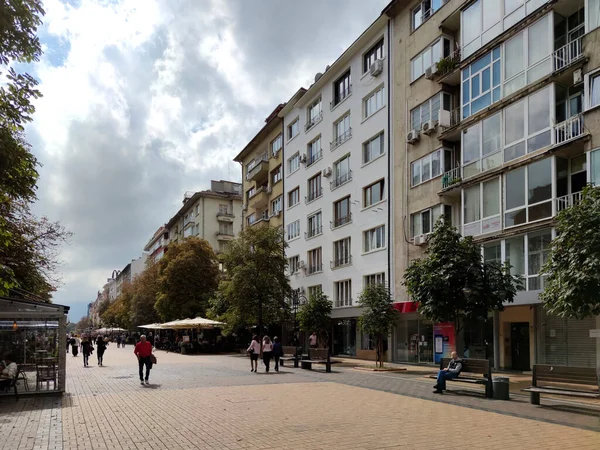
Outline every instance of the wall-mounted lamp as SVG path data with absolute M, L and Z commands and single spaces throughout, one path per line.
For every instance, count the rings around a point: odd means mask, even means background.
M 18 325 L 16 321 L 17 320 L 13 321 L 13 327 L 12 325 L 13 331 L 16 331 L 18 327 Z

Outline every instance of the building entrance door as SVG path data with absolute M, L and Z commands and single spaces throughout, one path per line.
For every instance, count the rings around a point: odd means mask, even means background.
M 526 371 L 530 370 L 530 355 L 529 332 L 529 322 L 522 322 L 520 323 L 511 323 L 511 349 L 512 369 Z

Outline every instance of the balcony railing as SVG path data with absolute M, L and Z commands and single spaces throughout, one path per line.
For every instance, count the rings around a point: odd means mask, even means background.
M 336 259 L 330 262 L 330 268 L 332 269 L 340 267 L 347 266 L 352 264 L 352 257 L 353 256 L 349 255 L 338 259 Z
M 339 136 L 332 142 L 330 144 L 330 149 L 333 150 L 338 147 L 346 141 L 352 137 L 352 128 L 349 128 L 349 129 Z
M 336 218 L 332 221 L 330 223 L 332 229 L 348 224 L 352 222 L 352 214 L 350 213 L 351 214 L 337 218 Z
M 248 181 L 252 180 L 260 171 L 268 169 L 266 167 L 262 167 L 262 163 L 268 162 L 268 154 L 267 152 L 255 158 L 249 165 L 247 169 L 246 180 Z
M 557 213 L 561 211 L 577 204 L 581 202 L 582 196 L 582 192 L 581 191 L 573 193 L 557 198 L 556 201 L 556 211 Z
M 308 271 L 307 271 L 309 275 L 312 274 L 319 272 L 322 272 L 322 264 L 316 264 L 312 265 L 309 265 L 308 267 Z
M 306 167 L 308 167 L 310 166 L 319 160 L 323 157 L 323 152 L 324 151 L 320 150 L 314 154 L 309 154 L 307 160 Z
M 440 60 L 440 61 L 436 63 L 436 72 L 442 77 L 454 71 L 458 66 L 461 60 L 461 49 L 459 48 L 449 56 Z
M 313 118 L 308 120 L 307 124 L 305 126 L 305 131 L 307 131 L 320 122 L 323 118 L 323 111 L 321 111 Z
M 316 226 L 318 227 L 314 227 L 310 228 L 308 232 L 305 232 L 305 239 L 309 239 L 322 234 L 323 228 L 322 230 L 322 226 Z
M 566 142 L 570 140 L 578 138 L 584 134 L 583 114 L 578 114 L 554 126 L 555 144 L 558 145 Z
M 348 97 L 349 97 L 352 92 L 352 85 L 350 84 L 347 89 L 344 90 L 338 93 L 336 92 L 334 100 L 330 102 L 330 109 L 334 109 L 334 108 Z
M 351 170 L 346 173 L 341 174 L 341 175 L 334 179 L 330 182 L 330 186 L 332 190 L 352 180 L 352 172 Z
M 462 181 L 461 174 L 461 167 L 459 166 L 449 171 L 445 172 L 442 178 L 442 189 L 445 189 L 449 187 Z
M 322 191 L 323 193 L 322 187 L 320 187 L 315 190 L 311 191 L 310 190 L 308 194 L 305 198 L 305 203 L 307 204 L 322 196 Z
M 234 217 L 233 210 L 230 208 L 226 208 L 228 209 L 219 209 L 219 211 L 217 213 L 217 217 Z
M 558 71 L 583 57 L 582 44 L 582 38 L 578 38 L 573 41 L 567 44 L 555 51 L 553 55 L 554 71 Z

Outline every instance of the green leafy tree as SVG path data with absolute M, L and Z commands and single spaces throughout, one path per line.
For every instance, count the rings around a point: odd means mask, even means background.
M 288 277 L 286 276 L 287 260 L 285 256 L 285 243 L 283 230 L 275 227 L 253 226 L 243 230 L 238 237 L 230 242 L 228 248 L 222 255 L 223 266 L 226 273 L 226 281 L 220 284 L 219 291 L 223 301 L 226 302 L 227 314 L 237 321 L 238 325 L 251 326 L 258 325 L 260 335 L 265 323 L 282 323 L 289 317 L 289 311 L 285 299 L 290 298 L 291 290 Z
M 376 344 L 376 363 L 379 367 L 383 367 L 383 345 L 384 341 L 391 332 L 398 318 L 398 312 L 393 306 L 393 300 L 388 289 L 385 285 L 377 283 L 373 283 L 365 286 L 359 298 L 359 305 L 365 309 L 362 315 L 359 317 L 358 324 L 361 331 L 375 338 Z
M 144 271 L 132 280 L 131 284 L 125 288 L 131 291 L 130 312 L 131 324 L 133 327 L 158 322 L 160 319 L 155 307 L 160 286 L 159 281 L 159 265 L 149 260 Z
M 298 321 L 301 329 L 308 333 L 317 332 L 318 341 L 326 343 L 328 342 L 329 331 L 331 327 L 331 319 L 332 303 L 326 295 L 321 290 L 317 290 L 316 292 L 310 295 L 308 301 L 299 308 L 298 313 Z
M 209 300 L 218 286 L 219 278 L 219 268 L 214 251 L 207 241 L 193 237 L 189 237 L 180 243 L 170 245 L 169 250 L 158 263 L 158 293 L 155 308 L 161 318 L 166 321 L 190 317 L 205 316 Z
M 130 306 L 132 293 L 129 288 L 126 292 L 122 292 L 109 306 L 101 315 L 101 319 L 104 325 L 110 327 L 120 327 L 126 329 L 130 329 L 131 327 Z
M 85 331 L 91 328 L 92 326 L 91 320 L 87 316 L 82 318 L 81 318 L 79 322 L 78 321 L 75 327 L 75 330 L 80 333 Z
M 424 257 L 413 261 L 405 272 L 403 282 L 413 301 L 418 302 L 418 310 L 426 318 L 434 322 L 450 322 L 454 324 L 457 338 L 458 351 L 462 349 L 461 331 L 468 320 L 487 316 L 488 311 L 497 310 L 503 311 L 503 302 L 512 302 L 516 293 L 522 286 L 521 277 L 511 275 L 509 265 L 487 264 L 483 262 L 480 248 L 471 237 L 463 238 L 447 220 L 439 219 L 431 236 Z
M 557 216 L 556 228 L 557 236 L 552 242 L 549 257 L 541 272 L 547 274 L 545 288 L 540 297 L 547 311 L 556 316 L 581 319 L 600 314 L 600 189 L 591 186 L 584 187 L 581 201 L 577 204 L 560 212 Z

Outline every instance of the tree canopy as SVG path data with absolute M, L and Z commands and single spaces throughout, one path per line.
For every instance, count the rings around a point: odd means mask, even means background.
M 600 189 L 588 185 L 583 191 L 581 201 L 577 204 L 560 211 L 556 219 L 556 238 L 552 240 L 549 258 L 542 269 L 542 273 L 546 275 L 545 287 L 540 297 L 547 311 L 552 314 L 562 317 L 570 317 L 581 319 L 591 316 L 600 315 Z
M 308 301 L 299 308 L 298 313 L 298 320 L 301 329 L 307 333 L 316 332 L 319 340 L 322 342 L 328 342 L 328 336 L 331 325 L 331 319 L 332 303 L 326 295 L 320 289 L 309 296 Z

